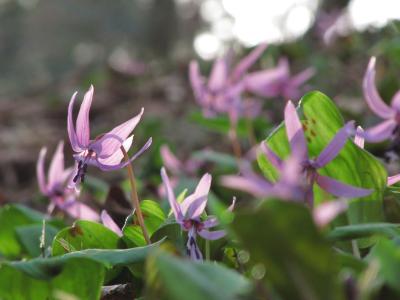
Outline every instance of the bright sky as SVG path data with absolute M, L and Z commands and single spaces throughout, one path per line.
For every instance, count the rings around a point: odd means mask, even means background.
M 203 0 L 201 6 L 201 16 L 211 24 L 211 29 L 206 32 L 199 33 L 194 42 L 195 51 L 204 59 L 212 59 L 223 51 L 224 42 L 233 39 L 237 39 L 245 46 L 252 47 L 262 42 L 277 43 L 295 39 L 302 36 L 314 22 L 314 14 L 320 0 Z M 356 30 L 363 30 L 369 27 L 381 27 L 385 25 L 391 20 L 400 18 L 400 0 L 351 0 L 348 12 Z M 176 0 L 180 3 L 184 0 Z

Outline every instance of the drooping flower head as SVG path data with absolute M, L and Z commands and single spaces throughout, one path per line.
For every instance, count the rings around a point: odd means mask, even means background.
M 247 90 L 259 96 L 271 98 L 280 96 L 286 99 L 298 99 L 303 94 L 304 90 L 303 85 L 313 76 L 315 72 L 313 68 L 308 68 L 296 75 L 292 76 L 291 77 L 289 65 L 287 58 L 281 58 L 278 63 L 277 67 L 269 69 L 253 72 L 246 75 L 244 81 L 246 90 Z
M 378 116 L 385 120 L 374 127 L 365 130 L 364 135 L 365 139 L 369 142 L 381 142 L 388 139 L 394 140 L 399 138 L 400 130 L 400 90 L 393 97 L 389 107 L 382 99 L 379 94 L 375 84 L 375 70 L 376 58 L 371 56 L 363 82 L 363 92 L 367 103 L 371 110 Z
M 73 168 L 64 169 L 64 157 L 63 148 L 64 144 L 63 142 L 59 142 L 55 153 L 52 159 L 47 176 L 47 181 L 45 174 L 45 158 L 47 151 L 45 147 L 41 149 L 37 163 L 36 169 L 39 188 L 43 195 L 50 198 L 50 203 L 48 207 L 48 212 L 51 213 L 54 209 L 56 207 L 72 216 L 70 217 L 91 220 L 98 220 L 100 215 L 88 206 L 82 203 L 77 201 L 78 193 L 75 189 L 68 187 L 68 183 L 71 181 L 73 174 Z
M 210 217 L 206 220 L 202 220 L 201 217 L 206 207 L 212 178 L 210 174 L 203 175 L 194 192 L 188 196 L 180 203 L 177 202 L 165 168 L 161 168 L 161 176 L 167 192 L 167 197 L 176 221 L 180 225 L 183 230 L 188 232 L 187 250 L 190 257 L 194 260 L 202 260 L 202 254 L 197 244 L 196 239 L 197 235 L 199 235 L 205 239 L 214 240 L 222 238 L 225 234 L 225 230 L 209 231 L 209 229 L 218 225 L 218 220 L 214 217 Z M 232 211 L 234 203 L 233 203 L 230 208 Z
M 257 114 L 261 108 L 260 103 L 249 97 L 243 102 L 242 94 L 244 87 L 243 77 L 250 67 L 254 64 L 264 51 L 268 45 L 262 44 L 239 62 L 231 71 L 229 67 L 228 57 L 220 58 L 214 62 L 208 81 L 200 74 L 199 65 L 195 60 L 191 62 L 189 68 L 189 78 L 197 102 L 203 109 L 204 116 L 211 117 L 221 113 L 227 113 L 231 119 L 235 120 L 242 115 L 251 117 Z
M 75 127 L 73 123 L 73 108 L 77 92 L 74 93 L 70 101 L 68 111 L 68 133 L 71 145 L 75 153 L 74 157 L 78 164 L 77 172 L 73 179 L 74 183 L 83 182 L 88 165 L 92 165 L 97 167 L 104 171 L 116 170 L 124 167 L 139 156 L 150 147 L 152 140 L 150 137 L 145 145 L 134 155 L 129 160 L 129 162 L 122 162 L 124 155 L 121 146 L 127 152 L 132 145 L 133 135 L 130 135 L 139 122 L 143 113 L 143 108 L 138 115 L 123 123 L 106 133 L 99 136 L 91 141 L 90 136 L 89 113 L 93 97 L 94 89 L 92 85 L 89 90 L 85 95 L 79 111 Z

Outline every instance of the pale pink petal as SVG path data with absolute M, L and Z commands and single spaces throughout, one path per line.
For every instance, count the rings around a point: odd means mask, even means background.
M 64 144 L 61 140 L 58 145 L 54 155 L 53 156 L 49 169 L 48 176 L 48 185 L 51 186 L 58 183 L 63 185 L 64 165 L 64 154 L 63 150 Z
M 354 139 L 354 143 L 358 146 L 363 149 L 364 147 L 364 141 L 365 143 L 364 136 L 364 131 L 362 127 L 360 126 L 358 126 L 356 132 L 355 138 Z
M 227 66 L 226 61 L 224 58 L 220 58 L 215 60 L 209 79 L 208 84 L 209 89 L 213 91 L 218 91 L 222 89 L 226 85 L 227 79 L 227 74 L 228 70 Z
M 216 226 L 219 225 L 219 222 L 217 218 L 213 216 L 214 217 L 209 217 L 206 221 L 202 222 L 203 226 L 203 228 L 211 228 Z
M 107 212 L 106 210 L 102 210 L 100 218 L 101 218 L 101 222 L 102 222 L 104 226 L 108 228 L 114 232 L 119 236 L 122 237 L 123 234 L 120 228 L 119 227 Z
M 116 152 L 134 129 L 139 122 L 143 114 L 144 109 L 142 108 L 140 113 L 136 116 L 120 125 L 116 127 L 104 135 L 92 144 L 91 144 L 90 148 L 95 151 L 99 158 L 103 159 L 107 158 Z
M 44 168 L 45 158 L 47 150 L 44 146 L 40 151 L 38 160 L 36 165 L 36 169 L 37 177 L 39 188 L 42 194 L 46 195 L 47 193 L 47 186 L 45 177 L 45 173 Z
M 390 186 L 395 184 L 399 182 L 400 180 L 400 174 L 395 174 L 397 175 L 389 176 L 387 180 L 387 185 Z
M 181 173 L 182 169 L 183 168 L 181 163 L 177 158 L 171 151 L 169 147 L 166 145 L 164 145 L 160 147 L 160 153 L 165 167 L 171 172 L 175 174 L 177 174 Z
M 289 142 L 291 146 L 292 153 L 296 153 L 300 158 L 305 160 L 308 158 L 308 154 L 307 145 L 303 129 L 302 124 L 297 114 L 296 109 L 292 102 L 288 101 L 287 105 L 286 105 L 284 114 L 285 116 L 285 121 L 286 131 Z
M 84 150 L 84 148 L 78 142 L 78 140 L 74 126 L 73 117 L 73 108 L 77 93 L 76 91 L 71 98 L 68 108 L 67 122 L 67 126 L 68 134 L 70 142 L 72 149 L 76 152 L 80 152 Z
M 395 115 L 395 111 L 391 108 L 383 101 L 378 92 L 375 83 L 375 68 L 376 58 L 371 56 L 364 78 L 363 83 L 363 88 L 364 96 L 370 109 L 382 118 L 387 119 Z
M 261 44 L 253 50 L 238 63 L 232 72 L 231 78 L 233 82 L 235 82 L 239 80 L 248 70 L 260 57 L 262 54 L 266 49 L 268 45 L 266 43 L 262 43 L 264 44 Z
M 89 144 L 90 136 L 89 117 L 89 113 L 93 97 L 94 90 L 93 85 L 91 85 L 88 92 L 85 95 L 79 111 L 76 123 L 76 129 L 77 139 L 79 143 L 82 147 L 87 148 Z
M 396 121 L 392 119 L 391 119 L 384 121 L 375 126 L 365 130 L 364 133 L 364 137 L 366 141 L 371 142 L 381 142 L 386 140 L 392 137 L 393 136 L 393 132 L 395 129 L 397 125 Z
M 233 189 L 246 192 L 258 198 L 264 198 L 270 195 L 273 195 L 273 186 L 268 182 L 259 176 L 254 174 L 250 177 L 247 173 L 247 176 L 242 176 L 228 175 L 220 177 L 220 183 L 224 186 Z
M 183 219 L 183 215 L 180 207 L 176 200 L 171 184 L 165 169 L 164 166 L 161 170 L 161 175 L 165 188 L 167 192 L 167 196 L 169 203 L 174 215 L 176 220 L 179 224 Z
M 99 160 L 103 165 L 107 165 L 111 166 L 116 165 L 120 163 L 124 157 L 124 155 L 122 151 L 121 150 L 117 151 L 109 157 L 105 159 L 99 159 Z M 133 135 L 132 135 L 124 141 L 122 145 L 124 148 L 126 152 L 128 152 L 132 144 L 133 140 Z
M 76 219 L 81 219 L 93 221 L 99 221 L 100 217 L 98 213 L 91 208 L 85 204 L 81 203 L 82 202 L 73 201 L 60 208 L 66 212 L 72 217 Z
M 315 75 L 315 69 L 311 67 L 304 70 L 291 78 L 291 85 L 297 87 L 301 86 L 303 84 Z
M 400 89 L 399 92 L 398 90 L 394 96 L 393 96 L 391 104 L 392 108 L 394 108 L 397 112 L 398 114 L 400 111 Z
M 141 155 L 151 146 L 152 142 L 152 138 L 149 138 L 148 140 L 142 148 L 132 156 L 129 159 L 129 161 L 124 161 L 118 164 L 112 165 L 105 164 L 107 163 L 108 158 L 106 159 L 89 160 L 87 163 L 98 167 L 102 170 L 104 171 L 108 171 L 117 170 L 125 167 L 140 156 Z
M 324 176 L 317 174 L 316 179 L 317 184 L 324 190 L 335 196 L 347 198 L 354 198 L 363 197 L 367 196 L 373 192 L 373 190 L 356 187 L 346 184 L 326 176 Z
M 210 174 L 206 173 L 200 180 L 193 194 L 185 198 L 185 199 L 181 204 L 182 212 L 186 212 L 184 214 L 194 219 L 198 218 L 203 212 L 206 206 L 212 178 Z
M 339 130 L 329 143 L 322 151 L 318 156 L 315 161 L 316 167 L 318 168 L 322 168 L 336 157 L 344 146 L 347 141 L 348 137 L 351 135 L 354 130 L 354 121 L 350 121 L 343 127 Z
M 198 63 L 195 61 L 191 61 L 190 65 L 189 66 L 189 79 L 196 98 L 199 102 L 201 102 L 203 91 L 204 93 L 204 81 L 200 73 Z
M 283 163 L 279 156 L 274 152 L 273 152 L 265 141 L 263 141 L 262 143 L 261 141 L 260 147 L 262 151 L 265 155 L 270 163 L 276 168 L 279 170 L 283 169 L 282 168 L 282 165 Z
M 205 239 L 210 240 L 216 240 L 221 238 L 225 236 L 226 234 L 227 233 L 223 230 L 213 231 L 203 230 L 205 229 L 198 231 L 198 234 Z
M 348 206 L 347 202 L 346 202 L 342 200 L 337 200 L 339 201 L 331 201 L 325 202 L 316 207 L 313 211 L 313 217 L 315 222 L 319 227 L 323 227 L 327 225 L 328 224 L 340 214 L 346 210 Z

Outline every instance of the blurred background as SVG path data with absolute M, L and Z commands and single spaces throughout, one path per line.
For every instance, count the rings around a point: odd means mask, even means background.
M 387 101 L 400 87 L 400 0 L 340 0 L 336 1 L 310 0 L 145 0 L 116 1 L 96 0 L 77 1 L 43 0 L 0 0 L 0 201 L 27 201 L 38 193 L 35 172 L 35 166 L 40 148 L 47 145 L 49 160 L 60 138 L 65 140 L 68 165 L 72 161 L 66 130 L 67 106 L 71 96 L 76 89 L 81 97 L 91 83 L 96 89 L 91 113 L 91 128 L 99 134 L 137 114 L 142 106 L 146 109 L 142 122 L 135 131 L 136 145 L 142 145 L 151 134 L 154 141 L 151 152 L 137 161 L 136 168 L 140 176 L 158 176 L 161 160 L 158 153 L 160 144 L 168 142 L 180 159 L 187 158 L 192 151 L 208 147 L 215 149 L 227 148 L 218 134 L 205 130 L 190 120 L 190 112 L 197 110 L 187 76 L 188 62 L 196 58 L 204 71 L 209 70 L 213 59 L 233 49 L 237 58 L 241 57 L 261 42 L 267 42 L 269 47 L 257 64 L 259 68 L 274 67 L 281 56 L 288 57 L 294 73 L 311 66 L 316 70 L 316 75 L 309 81 L 310 88 L 321 90 L 337 101 L 348 116 L 372 125 L 376 121 L 362 98 L 361 83 L 370 55 L 378 55 L 377 80 L 382 97 Z M 121 174 L 114 172 L 100 176 L 116 181 L 121 178 Z

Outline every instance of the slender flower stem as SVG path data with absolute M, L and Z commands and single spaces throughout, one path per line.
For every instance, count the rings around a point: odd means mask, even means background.
M 136 187 L 134 174 L 132 166 L 130 162 L 126 167 L 128 171 L 128 176 L 130 181 L 131 187 L 131 196 L 136 215 L 144 237 L 147 244 L 151 244 L 151 242 L 147 231 L 145 225 L 143 215 L 141 209 L 139 200 Z M 125 161 L 129 161 L 129 157 L 122 145 L 121 148 L 122 153 L 123 151 Z
M 210 242 L 209 240 L 205 240 L 205 248 L 206 260 L 209 261 L 210 261 Z
M 232 146 L 234 154 L 239 162 L 242 156 L 242 152 L 240 144 L 238 139 L 237 132 L 237 128 L 236 123 L 231 120 L 230 119 L 230 123 L 229 136 Z

